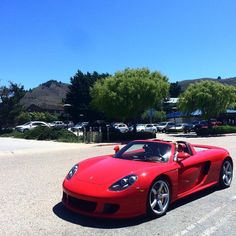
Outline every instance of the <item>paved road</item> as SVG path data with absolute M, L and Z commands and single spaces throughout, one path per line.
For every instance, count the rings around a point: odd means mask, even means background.
M 148 220 L 142 217 L 130 220 L 122 220 L 118 221 L 94 219 L 77 215 L 66 210 L 60 203 L 62 190 L 61 189 L 62 181 L 70 167 L 79 160 L 92 156 L 113 152 L 113 146 L 103 146 L 76 144 L 64 144 L 52 142 L 42 142 L 21 140 L 6 138 L 0 138 L 0 179 L 1 183 L 0 188 L 0 235 L 81 235 L 85 236 L 102 235 L 126 235 L 154 235 L 203 235 L 236 235 L 236 184 L 234 179 L 231 188 L 219 191 L 215 189 L 205 191 L 180 201 L 174 204 L 164 217 L 153 220 Z M 167 136 L 164 134 L 157 134 L 161 138 L 167 138 L 172 140 L 181 139 L 196 143 L 208 144 L 221 146 L 226 148 L 231 152 L 236 164 L 236 135 L 223 137 L 205 138 L 196 138 L 189 136 Z

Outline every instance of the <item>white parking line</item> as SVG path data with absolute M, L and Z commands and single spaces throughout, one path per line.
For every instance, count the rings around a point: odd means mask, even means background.
M 207 214 L 195 223 L 192 224 L 187 227 L 186 228 L 186 229 L 174 235 L 175 236 L 182 236 L 188 233 L 194 229 L 197 225 L 202 224 L 209 218 L 211 217 L 224 208 L 226 206 L 225 204 L 220 207 L 218 207 L 213 210 Z
M 201 234 L 199 235 L 202 236 L 209 236 L 216 232 L 226 221 L 227 223 L 227 220 L 232 216 L 230 215 L 226 216 L 223 217 L 225 218 L 220 218 L 219 221 L 217 221 L 216 225 L 213 226 L 207 229 Z
M 236 195 L 232 197 L 231 200 L 236 200 Z

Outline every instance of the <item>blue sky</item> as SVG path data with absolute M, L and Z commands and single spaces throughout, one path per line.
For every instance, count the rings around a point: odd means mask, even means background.
M 206 77 L 220 77 L 224 78 L 236 76 L 236 0 L 119 0 L 115 1 L 107 0 L 0 0 L 0 85 L 7 85 L 11 81 L 24 85 L 27 90 L 51 79 L 69 83 L 70 77 L 74 75 L 79 68 L 84 72 L 114 73 L 127 67 L 134 68 L 147 67 L 152 71 L 156 70 L 167 76 L 170 82 Z

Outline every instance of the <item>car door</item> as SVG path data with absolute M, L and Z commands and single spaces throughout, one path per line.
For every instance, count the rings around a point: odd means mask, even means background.
M 198 158 L 197 154 L 191 156 L 178 162 L 179 167 L 178 170 L 178 194 L 180 195 L 188 191 L 189 191 L 195 187 L 200 184 L 209 168 L 209 163 L 202 159 L 202 160 Z
M 145 128 L 145 131 L 152 132 L 153 130 L 153 126 L 149 124 L 147 124 Z

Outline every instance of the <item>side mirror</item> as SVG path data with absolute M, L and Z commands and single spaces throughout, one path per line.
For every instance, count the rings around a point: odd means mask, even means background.
M 191 156 L 189 155 L 191 154 L 183 152 L 179 152 L 177 155 L 177 161 L 181 161 Z
M 120 149 L 120 147 L 119 146 L 115 146 L 114 149 L 115 153 L 117 153 Z

